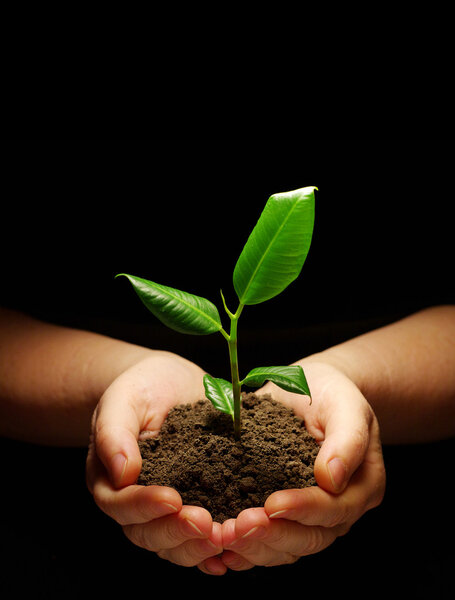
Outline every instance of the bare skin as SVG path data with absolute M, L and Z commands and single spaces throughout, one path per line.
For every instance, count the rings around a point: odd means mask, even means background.
M 129 540 L 179 565 L 197 566 L 204 572 L 221 576 L 227 569 L 242 570 L 258 565 L 275 565 L 293 562 L 301 556 L 321 551 L 351 527 L 366 511 L 380 504 L 386 485 L 379 432 L 384 442 L 405 443 L 455 435 L 455 306 L 443 306 L 422 311 L 403 320 L 298 361 L 304 368 L 314 398 L 311 406 L 306 397 L 290 394 L 269 383 L 262 389 L 295 408 L 322 445 L 314 468 L 319 487 L 277 492 L 269 497 L 264 506 L 242 512 L 235 520 L 214 524 L 209 513 L 202 508 L 183 506 L 179 493 L 169 488 L 135 486 L 141 463 L 136 439 L 156 433 L 171 406 L 180 401 L 194 402 L 203 395 L 202 370 L 195 364 L 172 353 L 151 350 L 92 333 L 49 325 L 10 311 L 0 310 L 0 394 L 1 434 L 18 439 L 49 444 L 86 445 L 92 421 L 91 441 L 87 461 L 87 483 L 99 507 L 121 524 Z

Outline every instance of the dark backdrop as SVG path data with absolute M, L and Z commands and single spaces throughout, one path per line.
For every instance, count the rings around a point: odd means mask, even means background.
M 309 185 L 317 185 L 315 229 L 312 246 L 301 276 L 280 297 L 244 310 L 240 323 L 240 359 L 245 370 L 266 362 L 283 364 L 429 305 L 455 301 L 453 281 L 453 140 L 156 140 L 15 140 L 2 143 L 1 248 L 1 303 L 54 322 L 89 329 L 138 343 L 175 350 L 221 376 L 228 377 L 227 352 L 221 336 L 195 337 L 169 332 L 146 311 L 126 281 L 113 279 L 122 270 L 209 298 L 221 308 L 218 289 L 222 288 L 232 311 L 236 308 L 231 279 L 235 262 L 269 195 Z M 84 450 L 40 448 L 3 439 L 5 462 L 5 544 L 8 554 L 3 582 L 8 586 L 19 574 L 18 589 L 7 597 L 17 597 L 33 589 L 36 598 L 85 597 L 86 589 L 142 593 L 141 570 L 146 573 L 147 589 L 167 577 L 173 586 L 176 579 L 208 591 L 229 590 L 248 585 L 260 592 L 286 581 L 308 586 L 308 593 L 348 591 L 355 596 L 364 593 L 365 580 L 372 587 L 444 595 L 451 585 L 450 577 L 455 559 L 448 538 L 449 500 L 440 490 L 442 481 L 452 469 L 453 440 L 409 448 L 385 448 L 389 482 L 385 501 L 328 550 L 291 566 L 228 575 L 223 582 L 165 563 L 125 542 L 120 528 L 101 514 L 84 488 Z M 59 469 L 66 460 L 71 468 L 64 475 Z M 418 481 L 423 470 L 428 476 L 423 484 Z M 431 450 L 439 453 L 436 463 L 431 457 Z
M 220 286 L 229 297 L 234 264 L 269 195 L 313 184 L 318 187 L 315 231 L 312 247 L 300 279 L 281 297 L 245 313 L 246 326 L 283 325 L 283 309 L 297 326 L 405 311 L 440 300 L 451 288 L 450 277 L 445 278 L 451 250 L 453 151 L 449 141 L 427 140 L 233 140 L 63 141 L 5 142 L 2 157 L 2 295 L 45 315 L 75 318 L 77 314 L 127 320 L 144 316 L 122 282 L 112 280 L 117 271 L 131 272 L 218 300 Z M 299 310 L 290 312 L 289 305 L 295 305 Z

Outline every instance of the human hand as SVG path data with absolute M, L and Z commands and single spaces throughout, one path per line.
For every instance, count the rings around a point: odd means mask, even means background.
M 299 557 L 319 552 L 328 546 L 339 536 L 344 535 L 366 511 L 377 506 L 382 500 L 385 488 L 385 473 L 377 420 L 370 406 L 354 383 L 345 375 L 331 365 L 320 362 L 308 362 L 303 365 L 312 394 L 312 404 L 304 397 L 286 392 L 271 383 L 266 384 L 258 393 L 271 393 L 274 398 L 289 406 L 305 420 L 306 427 L 321 445 L 314 467 L 315 476 L 318 486 L 278 491 L 270 495 L 264 506 L 245 510 L 235 519 L 227 520 L 222 526 L 223 546 L 225 550 L 222 556 L 223 563 L 232 570 L 245 570 L 257 565 L 269 566 L 295 562 Z
M 98 506 L 122 526 L 125 534 L 134 544 L 157 553 L 161 557 L 179 565 L 188 566 L 198 565 L 200 569 L 208 573 L 224 573 L 227 569 L 216 555 L 222 551 L 221 525 L 213 522 L 209 512 L 202 508 L 194 506 L 182 506 L 182 499 L 176 490 L 162 486 L 143 486 L 135 485 L 142 463 L 137 440 L 157 434 L 170 408 L 176 404 L 193 402 L 204 396 L 203 382 L 203 371 L 193 363 L 170 352 L 152 352 L 116 378 L 103 395 L 93 415 L 91 441 L 87 458 L 87 484 Z

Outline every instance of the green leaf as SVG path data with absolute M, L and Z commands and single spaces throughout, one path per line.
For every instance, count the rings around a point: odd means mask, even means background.
M 270 367 L 261 367 L 252 369 L 241 383 L 253 387 L 260 387 L 267 381 L 271 381 L 280 387 L 290 392 L 311 396 L 308 384 L 302 367 L 297 364 L 292 366 Z
M 206 299 L 166 286 L 131 275 L 121 273 L 115 277 L 124 276 L 128 278 L 139 297 L 147 308 L 165 325 L 182 333 L 202 335 L 210 334 L 221 330 L 222 326 L 219 314 L 215 305 Z
M 234 408 L 233 389 L 231 383 L 221 378 L 215 378 L 207 374 L 205 374 L 203 379 L 206 396 L 212 403 L 215 408 L 234 417 Z
M 314 224 L 314 187 L 308 187 L 288 192 L 276 194 L 270 197 L 236 264 L 233 277 L 234 287 L 241 304 L 250 305 L 261 303 L 281 293 L 300 273 L 310 248 Z

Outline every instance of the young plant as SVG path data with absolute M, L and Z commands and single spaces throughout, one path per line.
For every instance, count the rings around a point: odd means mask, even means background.
M 233 272 L 233 283 L 239 302 L 236 312 L 232 313 L 227 307 L 221 290 L 221 296 L 224 308 L 230 320 L 230 333 L 223 328 L 218 310 L 212 302 L 204 298 L 141 278 L 123 273 L 116 275 L 127 277 L 144 305 L 165 325 L 182 333 L 203 335 L 219 332 L 228 343 L 231 373 L 231 382 L 205 374 L 204 386 L 207 397 L 216 408 L 232 416 L 235 436 L 239 440 L 241 432 L 241 386 L 260 387 L 268 380 L 288 391 L 311 396 L 303 370 L 300 366 L 271 366 L 254 368 L 243 379 L 239 378 L 237 347 L 237 327 L 239 318 L 245 306 L 258 304 L 279 295 L 300 274 L 311 244 L 314 221 L 314 187 L 307 187 L 292 191 L 275 194 L 269 198 L 261 215 L 241 253 Z

